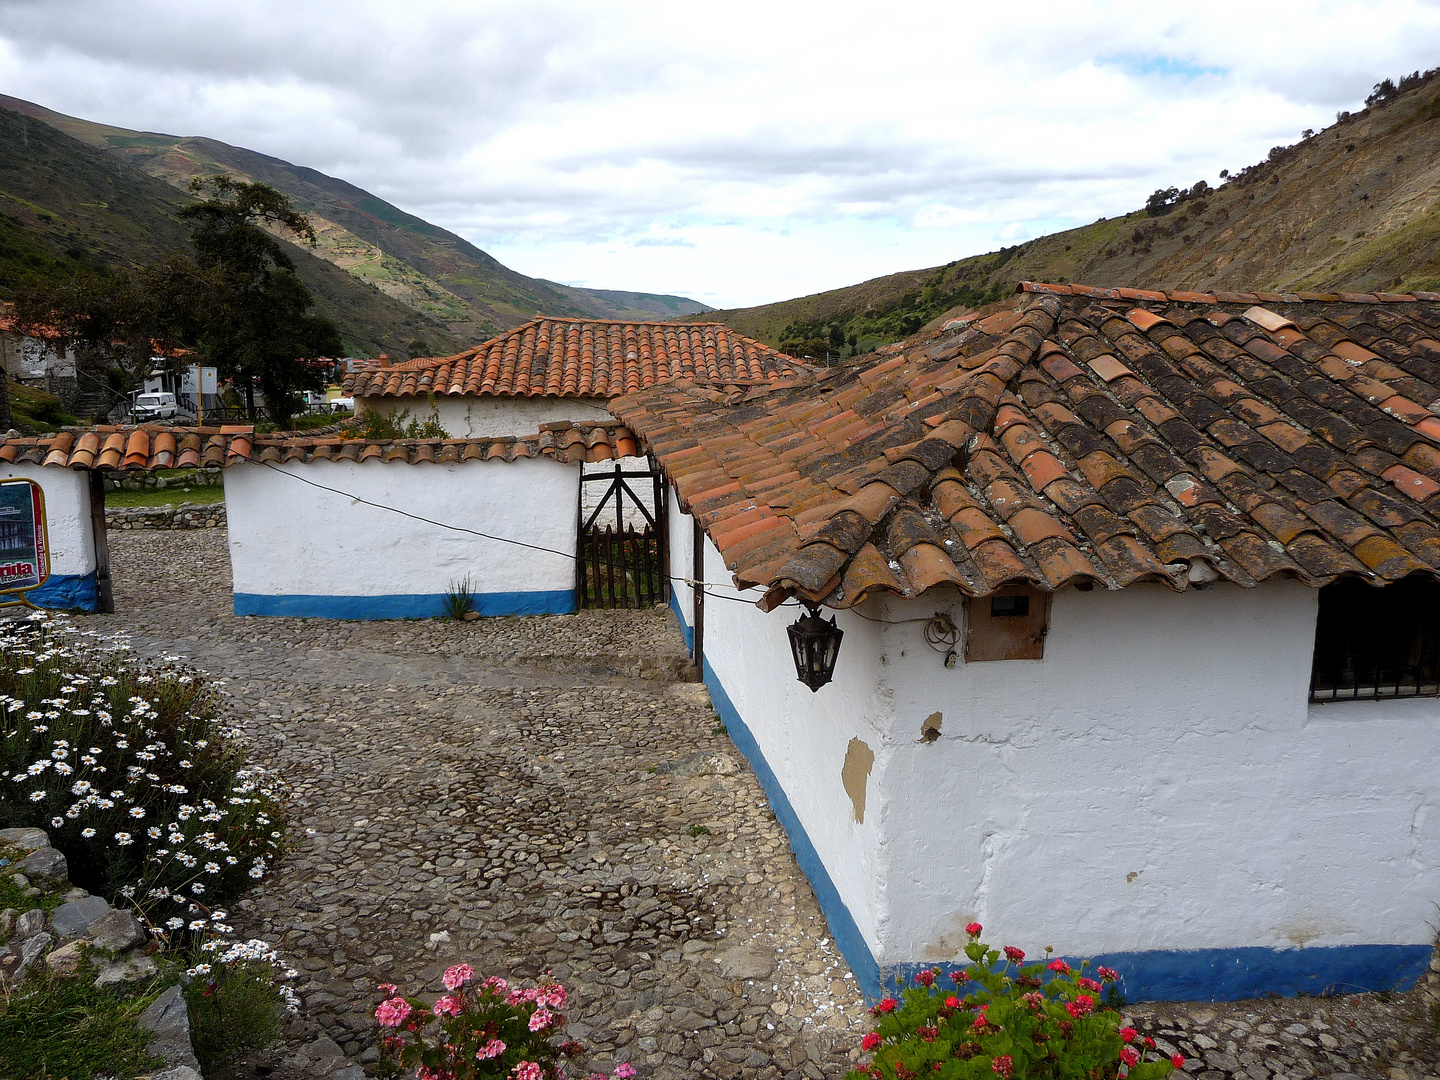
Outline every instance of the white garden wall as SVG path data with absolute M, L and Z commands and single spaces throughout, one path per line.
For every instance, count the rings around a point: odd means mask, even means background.
M 447 587 L 468 575 L 481 614 L 536 614 L 574 611 L 578 467 L 542 458 L 505 462 L 434 464 L 327 462 L 234 465 L 224 472 L 236 615 L 300 615 L 359 619 L 442 615 Z M 445 528 L 379 507 L 388 507 L 456 528 Z M 475 532 L 522 542 L 530 548 L 484 538 Z
M 50 550 L 50 579 L 38 589 L 29 591 L 27 599 L 38 607 L 96 610 L 98 595 L 96 580 L 97 562 L 91 521 L 88 473 L 84 471 L 32 465 L 0 464 L 0 479 L 22 478 L 38 482 L 43 492 Z
M 704 646 L 711 694 L 769 791 L 848 960 L 873 994 L 881 972 L 958 958 L 967 921 L 981 921 L 988 940 L 1099 958 L 1125 973 L 1129 997 L 1212 997 L 1407 986 L 1428 961 L 1440 899 L 1440 842 L 1434 762 L 1440 759 L 1440 703 L 1433 699 L 1308 705 L 1307 694 L 1318 593 L 1288 579 L 1247 590 L 1228 585 L 1179 595 L 1157 586 L 1055 594 L 1043 660 L 957 664 L 952 670 L 923 642 L 923 620 L 943 610 L 961 624 L 964 606 L 955 592 L 869 603 L 838 618 L 845 633 L 834 682 L 814 695 L 796 680 L 784 633 L 798 609 L 770 613 L 716 598 L 706 603 Z M 843 772 L 854 739 L 873 755 L 861 823 Z M 672 568 L 688 575 L 692 522 L 672 503 Z M 730 580 L 707 540 L 707 581 Z M 940 712 L 941 738 L 922 740 L 922 722 Z M 689 620 L 690 591 L 677 584 L 676 609 Z
M 439 423 L 451 438 L 474 438 L 531 435 L 537 432 L 542 424 L 566 420 L 574 422 L 604 423 L 613 421 L 605 398 L 549 397 L 504 397 L 489 395 L 469 395 L 459 396 L 437 395 L 434 404 Z M 431 406 L 428 398 L 369 397 L 357 399 L 359 410 L 394 414 L 408 409 L 411 419 L 423 421 L 429 417 Z

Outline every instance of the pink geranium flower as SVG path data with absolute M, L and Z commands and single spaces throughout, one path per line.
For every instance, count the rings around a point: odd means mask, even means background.
M 529 1030 L 532 1032 L 538 1032 L 543 1030 L 549 1026 L 554 1019 L 553 1014 L 544 1008 L 539 1008 L 531 1016 L 528 1023 Z
M 492 1038 L 479 1049 L 476 1054 L 477 1060 L 488 1060 L 500 1056 L 508 1046 L 505 1042 L 497 1038 Z
M 636 1070 L 629 1062 L 619 1064 L 614 1071 L 614 1076 L 622 1080 L 628 1080 L 635 1076 Z
M 516 1080 L 542 1080 L 542 1067 L 537 1063 L 522 1059 L 513 1069 Z
M 399 1027 L 412 1012 L 411 1006 L 402 998 L 396 997 L 387 1000 L 379 1005 L 375 1012 L 376 1019 L 381 1026 L 388 1027 Z
M 458 1017 L 464 1008 L 459 1000 L 451 996 L 445 996 L 437 1000 L 432 1007 L 432 1011 L 437 1015 L 446 1015 L 452 1017 Z
M 543 1004 L 556 1009 L 565 1007 L 568 994 L 562 984 L 556 983 L 544 986 L 540 1000 Z
M 442 976 L 442 982 L 447 990 L 453 991 L 466 984 L 474 978 L 475 972 L 469 964 L 462 963 L 448 968 Z

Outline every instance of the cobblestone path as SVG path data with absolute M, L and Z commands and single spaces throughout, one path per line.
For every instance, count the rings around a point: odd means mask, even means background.
M 586 613 L 572 617 L 367 623 L 233 618 L 224 531 L 135 531 L 111 537 L 119 615 L 92 620 L 108 629 L 126 629 L 139 650 L 180 653 L 228 685 L 255 759 L 282 774 L 295 801 L 294 846 L 275 875 L 233 909 L 239 931 L 276 942 L 300 970 L 304 1010 L 354 1061 L 368 1061 L 376 982 L 395 981 L 407 992 L 435 991 L 442 967 L 466 959 L 482 972 L 530 979 L 548 969 L 572 990 L 568 1032 L 592 1047 L 591 1068 L 632 1060 L 646 1077 L 812 1077 L 842 1074 L 868 1017 L 760 788 L 718 725 L 702 686 L 671 681 L 684 665 L 684 645 L 667 611 Z
M 516 619 L 366 623 L 233 618 L 224 531 L 208 530 L 112 533 L 119 615 L 89 620 L 104 629 L 126 629 L 141 650 L 182 653 L 226 684 L 256 760 L 280 772 L 293 792 L 295 844 L 278 873 L 235 909 L 239 930 L 277 942 L 297 964 L 307 1016 L 291 1037 L 329 1036 L 355 1061 L 368 1062 L 375 983 L 399 981 L 407 992 L 435 991 L 442 967 L 466 959 L 483 972 L 529 978 L 549 969 L 572 989 L 571 1032 L 592 1047 L 591 1067 L 633 1061 L 642 1077 L 811 1078 L 837 1076 L 850 1065 L 869 1018 L 761 790 L 717 724 L 702 687 L 674 680 L 685 661 L 682 641 L 665 611 Z M 1167 1050 L 1184 1052 L 1192 1080 L 1440 1080 L 1440 963 L 1437 958 L 1422 987 L 1408 994 L 1133 1006 L 1130 1017 Z M 274 1080 L 338 1074 L 292 1057 L 269 1076 Z

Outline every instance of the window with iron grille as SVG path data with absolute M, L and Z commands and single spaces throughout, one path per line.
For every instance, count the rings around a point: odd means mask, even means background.
M 1311 702 L 1440 695 L 1440 584 L 1430 580 L 1412 578 L 1379 588 L 1354 579 L 1340 580 L 1321 589 L 1310 690 Z

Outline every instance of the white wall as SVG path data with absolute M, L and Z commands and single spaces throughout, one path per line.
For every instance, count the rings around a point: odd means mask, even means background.
M 864 825 L 855 822 L 855 809 L 840 780 L 849 741 L 856 737 L 878 752 L 890 726 L 891 705 L 879 679 L 880 628 L 851 612 L 840 612 L 836 620 L 845 633 L 833 683 L 814 693 L 797 679 L 786 630 L 804 611 L 792 603 L 765 615 L 753 606 L 762 591 L 738 592 L 713 543 L 706 537 L 704 579 L 707 583 L 703 639 L 705 658 L 780 786 L 840 897 L 868 942 L 879 936 L 879 895 L 883 868 L 882 835 L 873 822 L 880 806 L 874 774 L 869 778 Z M 692 578 L 693 519 L 680 511 L 672 488 L 670 495 L 671 574 L 678 579 Z M 677 606 L 689 625 L 694 604 L 690 587 L 681 581 L 672 582 Z M 805 867 L 814 883 L 813 868 Z
M 564 420 L 579 422 L 605 423 L 613 420 L 605 398 L 548 397 L 511 397 L 468 395 L 459 396 L 435 395 L 435 409 L 440 424 L 449 436 L 455 438 L 529 435 L 537 432 L 541 424 Z M 430 417 L 430 401 L 425 397 L 401 399 L 378 397 L 356 398 L 359 410 L 391 414 L 408 409 L 411 418 L 422 422 Z
M 795 608 L 764 614 L 749 606 L 716 600 L 706 604 L 705 654 L 774 773 L 875 960 L 882 966 L 957 958 L 970 920 L 985 924 L 987 939 L 1074 955 L 1252 947 L 1426 945 L 1434 940 L 1440 889 L 1440 781 L 1440 700 L 1307 704 L 1318 592 L 1286 579 L 1247 590 L 1230 585 L 1178 595 L 1159 586 L 1055 594 L 1043 660 L 944 664 L 923 639 L 924 620 L 942 610 L 963 624 L 963 602 L 953 589 L 914 600 L 876 600 L 838 618 L 845 633 L 834 682 L 814 695 L 796 680 L 784 635 Z M 856 823 L 840 777 L 847 746 L 856 737 L 875 752 L 863 824 Z M 671 504 L 675 575 L 688 574 L 692 521 Z M 730 580 L 707 539 L 707 581 Z M 922 722 L 937 711 L 943 716 L 939 740 L 921 740 Z M 691 612 L 689 589 L 676 585 L 681 612 Z M 1204 979 L 1176 992 L 1203 994 Z
M 1319 592 L 1283 579 L 1248 590 L 1229 585 L 1178 595 L 1156 586 L 1056 594 L 1044 660 L 961 665 L 947 672 L 910 625 L 887 629 L 885 681 L 894 688 L 895 722 L 885 753 L 886 827 L 898 833 L 923 820 L 939 842 L 896 848 L 891 877 L 910 883 L 890 897 L 879 942 L 881 956 L 923 956 L 947 950 L 971 917 L 1018 941 L 1043 937 L 1063 952 L 1429 942 L 1440 893 L 1440 836 L 1433 816 L 1440 745 L 1440 703 L 1432 699 L 1311 706 L 1306 702 Z M 921 720 L 936 709 L 945 712 L 942 738 L 932 745 L 915 741 Z M 890 604 L 893 618 L 928 614 L 934 603 Z
M 39 483 L 44 499 L 50 548 L 50 571 L 52 576 L 81 576 L 93 574 L 97 567 L 90 515 L 88 473 L 80 470 L 30 465 L 0 464 L 0 479 L 25 478 Z
M 439 527 L 355 501 L 354 496 L 443 523 L 488 533 L 560 552 L 575 551 L 578 468 L 546 458 L 504 462 L 432 464 L 328 462 L 290 463 L 272 468 L 249 462 L 224 470 L 230 548 L 235 593 L 263 596 L 319 595 L 334 596 L 439 595 L 454 581 L 470 574 L 475 592 L 500 594 L 574 591 L 574 559 Z

